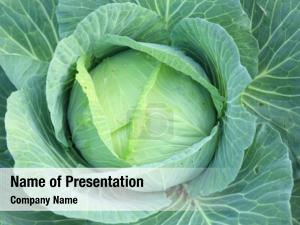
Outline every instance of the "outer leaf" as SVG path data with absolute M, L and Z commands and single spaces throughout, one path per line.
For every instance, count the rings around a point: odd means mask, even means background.
M 300 2 L 297 0 L 272 0 L 268 1 L 258 0 L 243 1 L 245 9 L 251 16 L 252 20 L 253 32 L 258 40 L 260 46 L 259 63 L 259 74 L 246 91 L 243 96 L 243 102 L 248 108 L 252 112 L 259 116 L 263 121 L 267 121 L 274 125 L 281 133 L 291 150 L 290 156 L 294 163 L 295 173 L 296 175 L 296 168 L 300 169 L 300 103 L 300 22 Z
M 217 150 L 209 168 L 215 168 L 206 171 L 198 178 L 193 181 L 190 186 L 190 191 L 196 194 L 200 193 L 206 195 L 214 192 L 223 190 L 230 183 L 234 180 L 241 166 L 245 149 L 249 147 L 253 140 L 255 132 L 255 118 L 248 113 L 241 105 L 240 94 L 251 81 L 250 77 L 246 70 L 240 63 L 238 50 L 231 37 L 219 25 L 213 24 L 201 19 L 184 19 L 175 27 L 172 33 L 172 39 L 173 45 L 179 47 L 198 60 L 211 72 L 210 76 L 218 87 L 221 93 L 226 99 L 226 104 L 223 116 L 221 120 L 222 132 Z M 222 37 L 222 39 L 218 38 L 213 37 Z
M 46 167 L 53 168 L 60 167 L 64 168 L 69 167 L 75 167 L 80 163 L 77 159 L 72 151 L 66 149 L 56 140 L 50 118 L 45 98 L 45 81 L 40 77 L 34 77 L 20 90 L 15 92 L 8 98 L 7 113 L 5 117 L 5 125 L 7 133 L 7 141 L 8 147 L 15 161 L 15 167 L 35 168 Z
M 242 0 L 243 6 L 251 18 L 253 33 L 258 40 L 260 49 L 259 60 L 259 74 L 246 91 L 243 97 L 243 101 L 250 111 L 259 116 L 263 121 L 267 121 L 274 125 L 280 132 L 290 149 L 290 157 L 293 161 L 294 175 L 296 179 L 300 177 L 300 138 L 300 72 L 300 25 L 298 21 L 300 20 L 300 2 L 297 0 L 272 0 L 268 1 L 258 0 L 252 0 L 250 1 Z M 299 212 L 298 205 L 300 204 L 297 196 L 298 192 L 299 181 L 296 180 L 294 194 L 292 200 L 292 209 L 295 224 L 300 224 Z
M 6 134 L 4 124 L 4 118 L 6 111 L 7 107 L 7 99 L 12 92 L 15 91 L 15 88 L 8 79 L 5 74 L 1 67 L 0 68 L 0 85 L 1 83 L 0 90 L 0 168 L 3 167 L 9 167 L 13 165 L 13 161 L 7 149 L 6 138 Z
M 211 22 L 219 24 L 224 27 L 235 40 L 241 54 L 242 64 L 246 66 L 252 76 L 257 74 L 257 61 L 258 49 L 256 41 L 252 36 L 250 32 L 250 23 L 238 0 L 229 0 L 225 1 L 221 0 L 187 0 L 189 1 L 181 0 L 99 0 L 89 0 L 85 1 L 75 0 L 60 0 L 57 13 L 60 26 L 60 33 L 62 37 L 64 37 L 72 33 L 78 23 L 87 15 L 93 11 L 99 6 L 114 2 L 132 2 L 154 11 L 164 19 L 165 27 L 171 30 L 181 19 L 188 17 L 198 17 L 206 19 Z
M 166 34 L 159 17 L 154 12 L 130 3 L 122 4 L 110 4 L 99 8 L 89 15 L 85 19 L 82 23 L 78 25 L 74 34 L 63 40 L 59 43 L 49 68 L 47 80 L 47 99 L 52 121 L 53 122 L 57 138 L 66 145 L 68 145 L 66 134 L 65 123 L 66 116 L 65 113 L 65 107 L 68 100 L 68 94 L 71 86 L 74 80 L 74 72 L 75 68 L 73 66 L 76 62 L 79 56 L 88 53 L 102 52 L 97 55 L 100 59 L 109 53 L 111 54 L 118 50 L 115 46 L 111 46 L 103 44 L 105 39 L 105 34 L 116 34 L 122 36 L 127 36 L 137 40 L 148 42 L 150 41 L 162 43 L 166 40 Z
M 48 63 L 51 59 L 56 45 L 58 41 L 57 26 L 55 14 L 56 0 L 0 0 L 0 63 L 9 78 L 14 85 L 19 88 L 31 77 L 37 75 L 45 74 L 48 67 Z
M 188 198 L 184 193 L 177 198 L 177 207 L 182 206 L 181 210 L 187 211 L 167 212 L 162 212 L 155 216 L 140 222 L 139 225 L 181 225 L 192 224 L 215 225 L 267 225 L 271 224 L 274 225 L 291 224 L 291 216 L 289 202 L 293 183 L 291 163 L 288 156 L 288 150 L 285 144 L 281 140 L 279 133 L 269 126 L 264 125 L 258 129 L 253 145 L 246 151 L 243 165 L 235 181 L 228 186 L 224 191 L 204 197 Z

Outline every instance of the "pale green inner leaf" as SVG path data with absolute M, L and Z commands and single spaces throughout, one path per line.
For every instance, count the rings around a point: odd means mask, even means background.
M 79 61 L 77 67 L 79 71 L 76 77 L 82 87 L 83 93 L 75 85 L 72 91 L 71 102 L 69 109 L 69 118 L 72 136 L 78 148 L 88 160 L 94 162 L 102 157 L 103 151 L 95 150 L 100 147 L 110 151 L 120 158 L 125 159 L 132 164 L 140 164 L 149 163 L 166 159 L 175 153 L 187 148 L 208 135 L 215 123 L 216 115 L 212 101 L 207 91 L 189 77 L 161 63 L 144 53 L 130 50 L 106 59 L 91 71 L 91 78 L 84 66 L 83 59 Z M 93 122 L 96 129 L 92 132 Z M 83 92 L 86 94 L 87 98 L 84 97 Z M 86 140 L 92 140 L 88 144 Z M 87 137 L 88 132 L 91 138 Z M 89 104 L 85 103 L 88 99 Z

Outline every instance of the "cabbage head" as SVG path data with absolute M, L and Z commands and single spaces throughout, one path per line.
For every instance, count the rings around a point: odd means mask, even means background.
M 163 203 L 160 210 L 149 211 L 33 212 L 0 212 L 0 225 L 91 225 L 114 224 L 147 225 L 274 225 L 300 225 L 300 4 L 299 0 L 87 0 L 0 0 L 0 168 L 153 168 L 188 169 L 185 174 L 164 173 L 166 184 L 147 191 L 158 193 L 151 201 Z M 134 190 L 132 195 L 141 194 L 140 190 Z

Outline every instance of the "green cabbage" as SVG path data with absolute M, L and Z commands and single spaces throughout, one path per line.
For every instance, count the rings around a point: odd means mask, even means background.
M 211 130 L 216 123 L 216 114 L 209 93 L 199 84 L 186 75 L 179 72 L 158 61 L 152 57 L 140 52 L 129 50 L 105 59 L 94 68 L 90 72 L 95 88 L 101 113 L 97 116 L 103 118 L 103 125 L 108 130 L 102 130 L 98 137 L 97 129 L 90 130 L 94 125 L 88 104 L 88 100 L 81 88 L 76 82 L 72 90 L 68 110 L 68 119 L 73 141 L 86 160 L 96 167 L 102 167 L 100 148 L 107 148 L 116 157 L 124 160 L 133 165 L 143 164 L 162 161 L 201 140 L 210 134 Z

